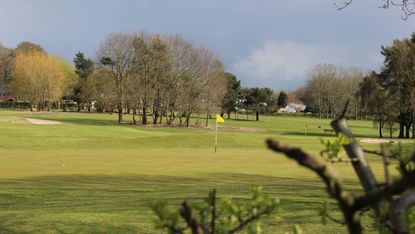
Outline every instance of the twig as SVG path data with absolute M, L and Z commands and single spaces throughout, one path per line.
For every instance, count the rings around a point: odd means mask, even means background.
M 245 226 L 254 220 L 257 219 L 263 215 L 267 214 L 268 212 L 269 211 L 265 210 L 263 211 L 251 216 L 248 218 L 244 220 L 241 220 L 238 226 L 234 228 L 229 231 L 228 230 L 228 234 L 232 234 L 237 233 L 242 230 Z
M 339 5 L 335 3 L 334 5 L 335 5 L 338 11 L 340 11 L 344 9 L 350 5 L 352 4 L 353 0 L 347 0 L 349 1 L 345 1 L 342 6 L 337 6 Z
M 415 1 L 405 0 L 398 0 L 400 1 L 396 2 L 393 0 L 383 0 L 384 2 L 382 6 L 379 6 L 384 9 L 388 9 L 391 5 L 392 6 L 400 7 L 402 12 L 405 14 L 401 16 L 401 19 L 406 21 L 411 15 L 415 14 Z M 339 6 L 337 3 L 334 4 L 338 11 L 340 11 L 346 8 L 352 4 L 353 0 L 346 0 L 343 4 Z
M 359 160 L 357 159 L 349 159 L 343 158 L 339 158 L 337 159 L 332 159 L 328 160 L 328 162 L 333 163 L 345 163 L 356 162 Z
M 373 150 L 369 150 L 363 149 L 363 152 L 369 154 L 380 156 L 384 157 L 383 156 L 383 153 L 378 151 Z M 397 158 L 394 156 L 386 153 L 386 151 L 385 151 L 386 156 L 389 158 Z
M 324 215 L 330 220 L 338 224 L 342 225 L 346 225 L 347 224 L 343 221 L 337 219 L 328 214 Z
M 383 6 L 380 7 L 386 9 L 387 9 L 391 6 L 396 6 L 401 7 L 401 9 L 404 13 L 404 14 L 401 18 L 406 21 L 411 15 L 415 14 L 415 1 L 405 0 L 400 0 L 399 3 L 398 3 L 393 0 L 384 0 L 384 2 Z
M 346 102 L 344 107 L 341 113 L 338 117 L 337 119 L 339 120 L 344 118 L 348 108 L 349 102 L 350 104 L 350 100 L 349 98 Z M 351 2 L 350 0 L 350 2 L 349 5 Z
M 193 234 L 199 234 L 199 231 L 198 224 L 194 216 L 193 216 L 191 207 L 186 200 L 182 204 L 182 209 L 181 207 L 180 213 L 182 217 L 186 222 L 189 228 L 191 229 L 192 233 Z

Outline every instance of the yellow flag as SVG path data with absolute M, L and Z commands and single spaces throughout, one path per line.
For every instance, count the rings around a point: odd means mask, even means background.
M 218 114 L 216 114 L 216 122 L 221 123 L 225 122 L 224 121 L 224 119 Z

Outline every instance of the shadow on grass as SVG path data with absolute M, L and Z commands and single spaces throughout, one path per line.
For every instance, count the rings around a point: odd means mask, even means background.
M 250 186 L 255 185 L 263 185 L 265 193 L 281 199 L 285 217 L 292 217 L 284 222 L 288 225 L 298 223 L 305 227 L 309 224 L 314 225 L 320 221 L 316 214 L 317 207 L 327 198 L 324 185 L 317 179 L 299 179 L 257 175 L 235 174 L 210 174 L 199 178 L 168 176 L 158 176 L 127 174 L 113 176 L 103 175 L 76 175 L 33 177 L 0 181 L 0 230 L 13 233 L 30 232 L 47 232 L 59 230 L 63 232 L 79 232 L 144 233 L 160 233 L 153 230 L 152 214 L 148 207 L 149 202 L 158 199 L 165 199 L 176 207 L 186 198 L 195 203 L 200 202 L 212 188 L 217 188 L 219 197 L 230 197 L 242 201 L 246 200 L 250 195 Z M 275 233 L 273 226 L 278 225 L 271 217 L 265 220 L 264 233 Z M 359 191 L 358 185 L 348 180 L 347 185 L 355 191 Z M 329 224 L 325 229 L 329 233 L 333 230 Z M 287 226 L 290 231 L 292 226 Z
M 283 135 L 300 136 L 304 136 L 321 137 L 334 137 L 336 136 L 334 132 L 328 133 L 320 132 L 322 133 L 316 132 L 307 132 L 307 134 L 306 136 L 304 131 L 284 131 L 279 133 L 281 134 L 279 135 Z

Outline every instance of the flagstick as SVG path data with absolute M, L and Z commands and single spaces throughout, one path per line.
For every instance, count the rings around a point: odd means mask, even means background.
M 215 133 L 215 154 L 217 151 L 217 135 L 218 123 L 216 119 L 215 124 L 215 130 L 216 128 Z

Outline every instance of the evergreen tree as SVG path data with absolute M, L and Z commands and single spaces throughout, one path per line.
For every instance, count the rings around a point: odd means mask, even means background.
M 278 97 L 277 102 L 277 106 L 280 107 L 286 107 L 287 105 L 288 100 L 288 96 L 287 93 L 286 93 L 283 91 L 281 91 Z

